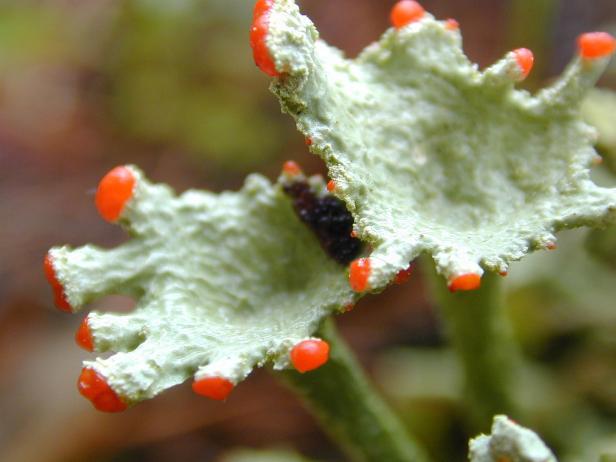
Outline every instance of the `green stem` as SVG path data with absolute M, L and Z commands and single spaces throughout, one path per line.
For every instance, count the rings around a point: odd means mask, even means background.
M 488 429 L 494 415 L 505 414 L 516 418 L 520 417 L 512 395 L 519 359 L 511 329 L 504 312 L 500 277 L 490 272 L 484 276 L 480 290 L 466 292 L 450 293 L 441 277 L 434 272 L 433 265 L 424 264 L 426 274 L 431 274 L 433 294 L 440 307 L 453 347 L 460 359 L 464 374 L 466 404 L 472 424 L 479 430 Z
M 558 0 L 511 0 L 509 7 L 508 15 L 509 21 L 507 42 L 512 49 L 522 47 L 531 49 L 535 57 L 535 65 L 529 78 L 531 86 L 535 86 L 542 81 L 549 72 L 551 40 L 554 28 L 555 20 L 559 4 Z
M 302 397 L 309 410 L 319 419 L 323 427 L 346 451 L 352 460 L 366 462 L 424 462 L 428 460 L 424 450 L 410 438 L 403 425 L 383 401 L 370 384 L 343 339 L 339 336 L 332 320 L 326 320 L 319 334 L 330 343 L 330 358 L 327 364 L 319 369 L 306 374 L 290 371 L 280 373 L 286 383 Z

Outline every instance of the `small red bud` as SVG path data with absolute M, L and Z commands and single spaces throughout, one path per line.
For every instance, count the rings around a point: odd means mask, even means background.
M 272 0 L 258 0 L 255 4 L 253 14 L 253 18 L 257 18 L 262 15 L 269 12 L 270 9 L 273 5 L 274 1 Z
M 334 181 L 332 180 L 330 180 L 327 184 L 327 189 L 329 192 L 333 192 L 336 188 L 336 185 Z
M 78 389 L 81 395 L 90 400 L 96 409 L 105 412 L 119 412 L 124 411 L 128 407 L 111 388 L 104 377 L 90 368 L 83 368 L 78 381 Z
M 56 307 L 61 310 L 67 312 L 72 312 L 72 308 L 69 303 L 66 296 L 62 285 L 57 278 L 51 255 L 48 253 L 44 260 L 44 270 L 46 278 L 52 288 L 54 295 L 54 302 Z
M 445 27 L 449 30 L 453 30 L 451 31 L 458 30 L 460 26 L 459 23 L 456 19 L 452 18 L 450 18 L 445 21 Z
M 291 351 L 290 356 L 293 366 L 301 373 L 307 372 L 318 368 L 325 364 L 329 358 L 329 352 L 330 348 L 327 342 L 319 339 L 310 339 L 298 343 Z
M 369 286 L 368 282 L 371 272 L 371 264 L 370 259 L 366 258 L 361 258 L 352 262 L 350 266 L 349 279 L 350 285 L 352 289 L 356 292 L 363 292 L 367 290 Z
M 529 74 L 532 69 L 534 62 L 534 56 L 531 50 L 524 48 L 520 48 L 513 51 L 515 58 L 520 70 L 521 74 L 521 80 L 525 79 Z
M 579 53 L 582 58 L 589 59 L 594 59 L 606 57 L 610 55 L 616 51 L 616 39 L 611 34 L 604 32 L 591 32 L 582 34 L 578 38 L 578 43 Z
M 234 388 L 234 384 L 228 380 L 222 377 L 204 377 L 204 378 L 194 381 L 192 385 L 192 388 L 195 393 L 213 400 L 222 401 L 226 400 L 229 395 Z
M 254 17 L 250 32 L 250 45 L 253 51 L 253 56 L 255 63 L 263 72 L 272 77 L 277 77 L 281 74 L 277 70 L 266 43 L 267 36 L 269 31 L 269 22 L 270 10 L 273 2 L 260 0 L 255 4 Z
M 87 351 L 93 352 L 94 348 L 93 339 L 90 328 L 88 323 L 88 319 L 86 316 L 81 323 L 76 333 L 75 338 L 76 343 L 82 348 Z
M 402 270 L 398 272 L 394 280 L 394 283 L 398 285 L 405 284 L 412 275 L 414 269 L 414 265 L 410 265 L 407 269 Z
M 421 19 L 425 14 L 425 10 L 418 2 L 411 0 L 402 0 L 395 4 L 391 11 L 390 17 L 391 23 L 397 30 L 405 26 Z
M 120 166 L 113 169 L 105 175 L 99 183 L 95 198 L 95 204 L 101 216 L 106 220 L 110 222 L 115 222 L 121 215 L 127 202 L 132 198 L 137 179 L 128 167 Z
M 451 292 L 464 291 L 468 291 L 475 290 L 479 288 L 481 284 L 481 275 L 474 273 L 469 273 L 457 277 L 451 280 L 449 284 L 449 289 Z
M 290 176 L 297 176 L 301 174 L 302 173 L 301 169 L 297 163 L 293 161 L 288 161 L 283 164 L 283 168 L 282 169 L 284 173 Z

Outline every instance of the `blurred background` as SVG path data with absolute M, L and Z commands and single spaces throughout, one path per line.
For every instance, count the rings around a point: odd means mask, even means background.
M 286 449 L 323 461 L 345 460 L 294 397 L 262 370 L 254 372 L 223 405 L 198 398 L 185 383 L 120 415 L 99 414 L 77 393 L 75 385 L 85 354 L 72 341 L 82 315 L 68 316 L 56 310 L 42 271 L 42 259 L 51 246 L 60 244 L 112 246 L 126 239 L 121 230 L 100 220 L 92 202 L 98 180 L 116 164 L 137 163 L 153 181 L 165 181 L 180 191 L 190 188 L 236 189 L 253 170 L 275 179 L 284 160 L 296 159 L 308 173 L 325 172 L 321 161 L 308 153 L 303 140 L 267 89 L 269 80 L 253 64 L 248 39 L 253 0 L 0 0 L 0 462 L 116 461 L 300 461 Z M 543 252 L 514 265 L 506 282 L 507 312 L 527 364 L 521 393 L 530 408 L 533 426 L 565 460 L 596 460 L 600 451 L 616 453 L 616 238 L 610 230 L 593 233 L 577 232 L 562 234 L 557 252 Z M 419 271 L 407 284 L 366 299 L 337 323 L 379 388 L 440 461 L 465 461 L 467 439 L 478 429 L 468 427 L 461 401 L 462 378 L 435 306 Z M 467 54 L 483 68 L 513 48 L 528 47 L 535 52 L 536 66 L 526 86 L 532 90 L 560 73 L 575 52 L 575 38 L 581 32 L 599 29 L 616 32 L 616 2 L 609 0 L 425 0 L 421 3 L 438 18 L 454 17 L 460 22 Z M 386 29 L 393 0 L 307 0 L 299 2 L 327 40 L 353 57 Z M 600 148 L 607 161 L 597 169 L 597 181 L 615 185 L 612 169 L 616 166 L 616 104 L 614 94 L 596 93 L 585 109 L 589 118 L 601 126 Z M 120 310 L 131 309 L 131 300 L 110 296 L 94 306 Z M 615 62 L 600 84 L 616 90 Z M 228 452 L 235 448 L 284 448 L 274 453 Z

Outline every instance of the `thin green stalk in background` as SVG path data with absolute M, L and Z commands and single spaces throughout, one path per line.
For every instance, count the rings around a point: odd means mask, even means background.
M 473 425 L 482 431 L 488 429 L 494 415 L 503 414 L 519 418 L 519 413 L 512 395 L 514 385 L 515 371 L 518 365 L 518 357 L 511 330 L 504 313 L 500 277 L 491 273 L 484 274 L 481 288 L 477 291 L 450 293 L 440 277 L 436 275 L 432 265 L 427 262 L 423 265 L 426 274 L 430 275 L 432 292 L 441 312 L 452 346 L 459 357 L 464 373 L 466 405 Z
M 319 369 L 304 375 L 293 371 L 284 371 L 279 374 L 288 385 L 302 397 L 307 407 L 320 421 L 323 427 L 345 450 L 352 460 L 364 462 L 424 462 L 428 460 L 426 453 L 409 435 L 403 425 L 376 392 L 342 338 L 338 334 L 332 319 L 325 322 L 319 334 L 329 342 L 331 348 L 329 362 Z
M 507 26 L 507 44 L 512 48 L 524 47 L 529 48 L 534 52 L 535 62 L 533 70 L 529 77 L 529 84 L 536 87 L 550 72 L 551 43 L 559 4 L 558 0 L 513 0 L 510 4 L 508 15 L 509 20 Z

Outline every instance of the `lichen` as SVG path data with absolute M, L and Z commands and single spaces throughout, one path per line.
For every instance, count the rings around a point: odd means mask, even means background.
M 537 434 L 519 425 L 504 415 L 495 416 L 490 435 L 482 435 L 471 440 L 469 444 L 471 462 L 557 462 L 554 455 Z
M 96 352 L 113 351 L 113 355 L 84 362 L 84 369 L 93 370 L 102 377 L 123 403 L 130 404 L 152 397 L 192 376 L 197 380 L 207 377 L 222 378 L 236 385 L 255 367 L 273 362 L 275 368 L 288 368 L 291 348 L 314 334 L 324 317 L 341 310 L 356 297 L 347 286 L 345 268 L 325 255 L 314 234 L 300 221 L 282 188 L 257 175 L 249 176 L 241 191 L 216 194 L 193 190 L 178 196 L 167 186 L 148 182 L 140 170 L 126 166 L 135 179 L 135 187 L 118 220 L 132 237 L 128 242 L 114 249 L 106 250 L 90 245 L 75 249 L 60 247 L 49 250 L 51 270 L 70 309 L 76 312 L 97 298 L 113 293 L 127 294 L 138 299 L 135 310 L 126 314 L 91 312 L 85 321 L 91 345 Z M 325 190 L 322 180 L 311 179 L 311 186 Z M 281 177 L 285 185 L 294 180 L 284 173 Z
M 576 56 L 560 78 L 534 95 L 514 87 L 525 76 L 533 62 L 528 50 L 515 50 L 482 72 L 463 54 L 461 34 L 454 21 L 439 21 L 426 12 L 422 18 L 403 27 L 388 29 L 379 41 L 367 47 L 356 59 L 346 59 L 342 52 L 320 40 L 318 31 L 292 0 L 274 0 L 268 15 L 267 46 L 280 77 L 274 79 L 271 87 L 285 111 L 295 119 L 298 128 L 310 141 L 310 150 L 322 157 L 334 182 L 336 195 L 345 201 L 355 220 L 355 231 L 361 239 L 372 246 L 368 281 L 358 287 L 375 290 L 382 289 L 419 254 L 426 253 L 434 258 L 438 271 L 452 283 L 458 278 L 474 274 L 478 278 L 462 280 L 451 288 L 472 289 L 485 269 L 505 273 L 509 264 L 534 250 L 553 247 L 557 230 L 585 225 L 601 225 L 616 218 L 616 190 L 599 187 L 590 180 L 589 168 L 598 158 L 593 146 L 597 132 L 581 120 L 579 105 L 606 66 L 612 39 L 604 33 L 598 47 Z M 580 43 L 581 50 L 595 35 Z

